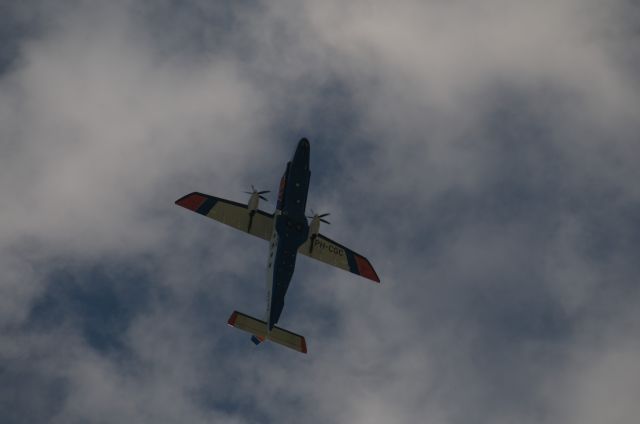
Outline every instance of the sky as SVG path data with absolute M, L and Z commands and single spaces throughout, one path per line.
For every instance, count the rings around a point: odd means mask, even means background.
M 4 423 L 425 423 L 433 424 L 506 423 L 628 424 L 640 417 L 640 289 L 638 285 L 640 241 L 640 5 L 632 0 L 450 1 L 327 0 L 151 1 L 32 0 L 0 3 L 0 421 Z M 249 185 L 274 191 L 299 138 L 310 139 L 312 171 L 308 207 L 332 214 L 322 233 L 369 258 L 381 279 L 380 285 L 302 257 L 298 260 L 280 325 L 307 337 L 308 356 L 271 344 L 254 347 L 247 335 L 225 325 L 233 309 L 257 316 L 264 314 L 266 246 L 263 242 L 175 206 L 172 202 L 193 190 L 244 202 Z M 274 193 L 262 208 L 272 212 Z

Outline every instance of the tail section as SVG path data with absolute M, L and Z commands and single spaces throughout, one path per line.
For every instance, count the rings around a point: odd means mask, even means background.
M 251 341 L 256 345 L 258 345 L 265 340 L 263 337 L 257 337 L 256 335 L 252 335 L 251 337 Z
M 267 329 L 267 323 L 237 311 L 234 311 L 228 321 L 228 324 L 239 329 L 253 334 L 252 340 L 255 344 L 259 344 L 263 340 L 267 339 L 302 353 L 307 353 L 307 350 L 305 338 L 302 336 L 276 326 L 269 332 Z

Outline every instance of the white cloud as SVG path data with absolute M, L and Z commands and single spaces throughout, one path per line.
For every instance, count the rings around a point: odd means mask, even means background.
M 197 1 L 182 5 L 123 2 L 98 8 L 83 2 L 49 9 L 33 4 L 35 16 L 49 16 L 35 36 L 21 42 L 19 59 L 0 80 L 0 188 L 3 200 L 0 323 L 3 329 L 2 363 L 26 368 L 26 357 L 41 380 L 61 382 L 64 392 L 31 416 L 61 422 L 251 422 L 255 421 L 306 422 L 590 422 L 624 422 L 635 414 L 632 358 L 638 349 L 627 337 L 636 327 L 631 319 L 626 332 L 609 330 L 628 315 L 615 293 L 625 291 L 633 305 L 637 227 L 637 148 L 638 70 L 632 5 L 624 2 L 413 2 L 281 2 L 230 7 Z M 305 135 L 312 139 L 312 197 L 309 204 L 333 212 L 327 234 L 370 257 L 384 281 L 378 286 L 300 258 L 282 324 L 307 336 L 311 355 L 304 357 L 269 345 L 254 349 L 242 334 L 228 333 L 223 321 L 233 308 L 259 315 L 263 307 L 263 245 L 173 206 L 174 199 L 193 189 L 239 200 L 248 183 L 273 190 L 297 137 Z M 84 288 L 92 287 L 83 270 L 94 265 L 140 268 L 153 289 L 126 323 L 123 352 L 96 352 L 82 334 L 82 315 L 42 328 L 30 327 L 32 307 L 56 283 L 49 275 L 63 268 Z M 29 389 L 18 390 L 15 412 L 27 417 Z M 608 348 L 596 348 L 588 337 L 606 338 Z

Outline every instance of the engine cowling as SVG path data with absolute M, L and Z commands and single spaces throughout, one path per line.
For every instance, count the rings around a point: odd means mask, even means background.
M 256 193 L 255 193 L 251 195 L 251 196 L 248 203 L 248 208 L 249 212 L 254 212 L 258 209 L 259 205 L 260 197 L 261 196 Z
M 267 190 L 261 191 L 256 190 L 252 184 L 251 186 L 252 192 L 245 191 L 246 194 L 250 194 L 250 198 L 248 204 L 248 210 L 250 213 L 255 212 L 258 208 L 260 200 L 268 201 L 268 199 L 262 195 L 271 192 Z
M 313 216 L 308 216 L 311 220 L 309 227 L 309 233 L 311 238 L 319 234 L 320 223 L 331 224 L 323 218 L 330 215 L 330 213 L 319 214 L 312 212 Z
M 309 226 L 309 233 L 310 237 L 316 236 L 319 232 L 320 222 L 320 218 L 316 217 L 313 217 Z

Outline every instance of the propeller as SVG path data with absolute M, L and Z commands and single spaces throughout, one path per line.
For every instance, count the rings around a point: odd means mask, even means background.
M 265 201 L 267 201 L 269 200 L 265 197 L 261 195 L 263 194 L 270 193 L 270 191 L 268 190 L 261 191 L 257 191 L 255 187 L 252 184 L 251 187 L 252 191 L 251 192 L 245 191 L 244 193 L 248 194 L 253 195 L 257 194 L 259 198 Z
M 323 218 L 330 215 L 330 213 L 318 214 L 313 211 L 313 209 L 311 209 L 312 216 L 307 216 L 307 218 L 314 219 L 319 219 L 319 221 L 328 224 L 330 224 L 330 222 L 324 219 Z

